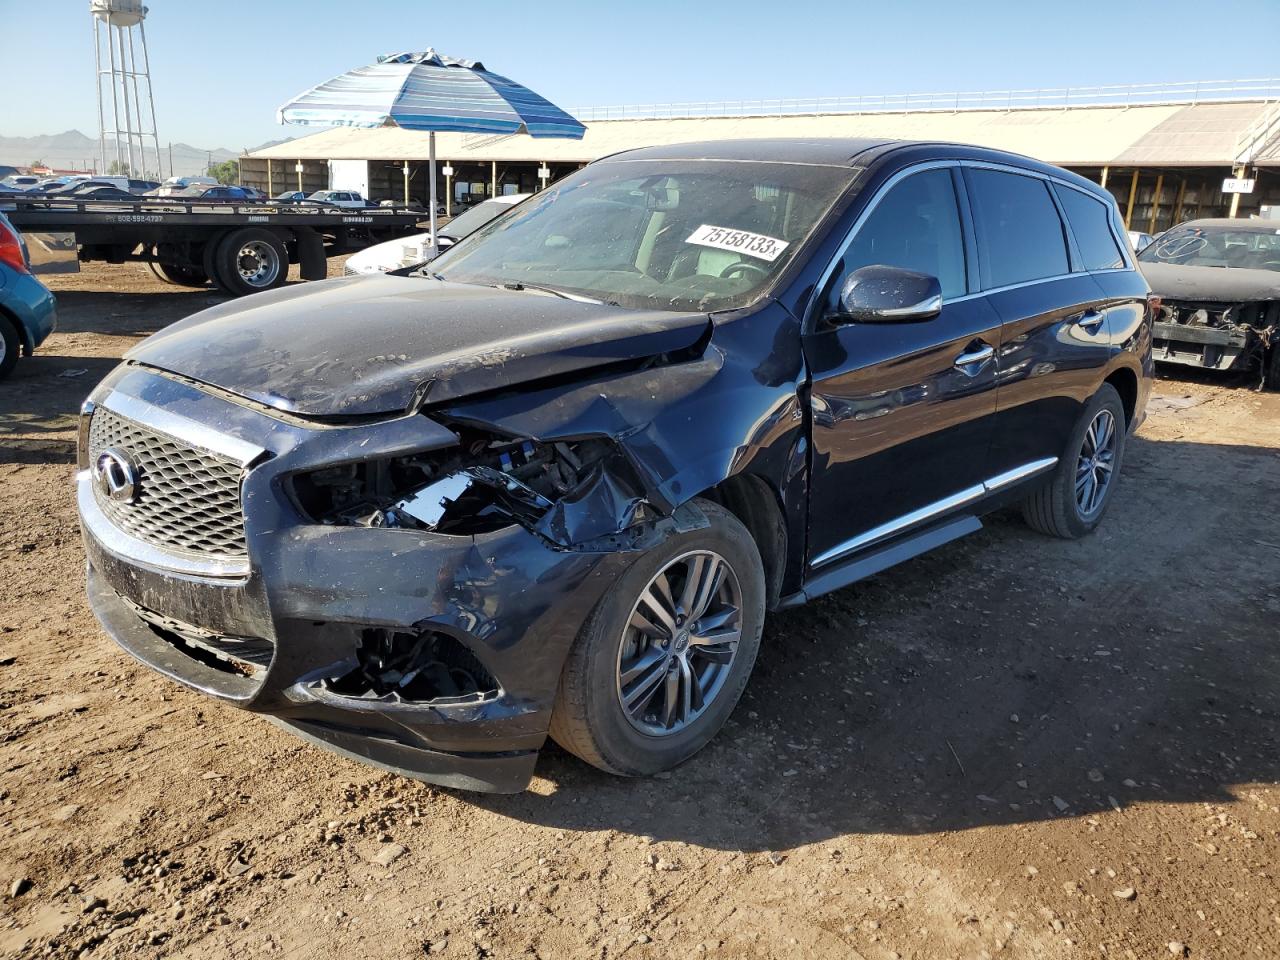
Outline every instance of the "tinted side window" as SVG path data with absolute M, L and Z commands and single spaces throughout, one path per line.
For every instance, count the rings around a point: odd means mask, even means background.
M 972 206 L 975 218 L 984 286 L 989 288 L 1063 275 L 1070 271 L 1062 223 L 1045 182 L 1034 177 L 981 169 L 968 170 Z
M 1068 188 L 1059 188 L 1057 192 L 1081 255 L 1083 268 L 1088 271 L 1124 268 L 1125 262 L 1110 227 L 1110 212 L 1104 204 L 1076 190 Z
M 858 231 L 844 257 L 844 275 L 866 265 L 878 264 L 905 268 L 939 278 L 944 298 L 959 296 L 967 292 L 964 245 L 955 192 L 950 171 L 945 168 L 914 174 L 894 186 L 880 201 Z

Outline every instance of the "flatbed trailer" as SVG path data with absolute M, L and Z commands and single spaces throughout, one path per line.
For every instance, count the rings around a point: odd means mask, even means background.
M 210 282 L 237 296 L 276 288 L 286 282 L 289 263 L 298 263 L 303 280 L 324 279 L 329 256 L 422 231 L 423 212 L 402 207 L 343 208 L 318 204 L 289 204 L 140 197 L 137 201 L 9 197 L 0 199 L 0 208 L 17 229 L 28 235 L 61 234 L 65 246 L 76 249 L 79 261 L 148 262 L 165 281 L 198 288 Z

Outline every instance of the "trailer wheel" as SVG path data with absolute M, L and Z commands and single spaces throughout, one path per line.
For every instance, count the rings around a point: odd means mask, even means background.
M 202 250 L 201 261 L 203 265 L 203 270 L 215 287 L 227 291 L 227 285 L 220 275 L 218 269 L 219 264 L 217 254 L 219 246 L 226 235 L 219 233 L 207 238 Z
M 166 281 L 181 286 L 197 288 L 206 286 L 210 280 L 204 269 L 163 262 L 156 262 L 152 264 L 157 274 Z
M 259 228 L 247 228 L 231 232 L 219 242 L 213 260 L 217 278 L 223 288 L 236 297 L 277 288 L 287 281 L 289 260 L 284 244 L 273 232 Z

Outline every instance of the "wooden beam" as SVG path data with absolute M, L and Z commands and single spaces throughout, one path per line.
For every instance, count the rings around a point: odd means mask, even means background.
M 1135 168 L 1132 174 L 1127 206 L 1125 216 L 1125 225 L 1126 229 L 1131 229 L 1132 214 L 1136 198 L 1137 189 L 1139 180 L 1139 169 Z
M 1184 199 L 1186 187 L 1186 177 L 1182 175 L 1179 179 L 1179 185 L 1176 197 L 1173 215 L 1171 221 L 1171 226 L 1174 226 L 1181 222 Z
M 1163 173 L 1158 174 L 1150 214 L 1148 220 L 1148 228 L 1146 232 L 1150 235 L 1154 233 L 1161 197 L 1164 177 Z

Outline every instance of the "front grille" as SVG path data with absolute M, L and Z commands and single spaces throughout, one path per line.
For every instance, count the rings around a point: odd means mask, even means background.
M 113 501 L 95 483 L 93 495 L 108 520 L 131 536 L 170 551 L 217 558 L 240 559 L 247 557 L 239 487 L 243 467 L 231 459 L 201 449 L 99 407 L 93 413 L 89 430 L 89 465 L 93 465 L 102 451 L 113 448 L 125 454 L 137 467 L 139 491 L 132 502 Z

